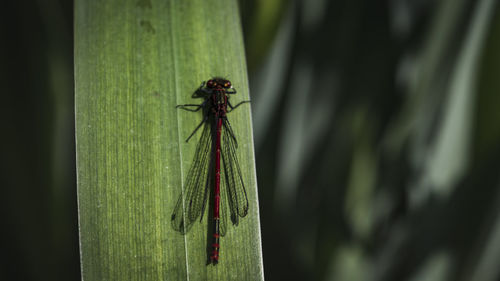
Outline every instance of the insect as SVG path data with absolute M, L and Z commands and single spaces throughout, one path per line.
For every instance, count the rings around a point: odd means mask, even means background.
M 213 243 L 208 246 L 208 264 L 217 264 L 219 260 L 219 253 L 220 247 L 219 238 L 225 235 L 226 231 L 227 210 L 228 208 L 231 221 L 234 225 L 238 225 L 239 219 L 246 216 L 248 212 L 249 205 L 244 183 L 236 152 L 238 146 L 237 141 L 226 114 L 235 109 L 239 106 L 250 101 L 242 101 L 234 106 L 229 102 L 230 96 L 237 93 L 230 81 L 219 77 L 215 77 L 203 83 L 192 97 L 203 97 L 204 101 L 200 104 L 188 104 L 178 105 L 177 108 L 195 112 L 203 109 L 203 119 L 200 123 L 186 140 L 187 143 L 200 128 L 204 126 L 196 149 L 194 158 L 186 178 L 184 198 L 181 194 L 172 214 L 171 221 L 174 229 L 184 234 L 188 232 L 199 216 L 202 221 L 209 196 L 213 201 Z

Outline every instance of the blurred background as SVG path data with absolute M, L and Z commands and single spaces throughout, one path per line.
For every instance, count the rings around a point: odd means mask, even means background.
M 500 7 L 495 0 L 240 0 L 250 79 L 261 217 L 265 276 L 267 280 L 413 280 L 465 280 L 500 281 L 500 78 Z M 73 9 L 71 1 L 45 0 L 3 2 L 1 20 L 0 105 L 1 138 L 0 201 L 0 280 L 80 280 L 79 266 L 74 141 L 73 80 Z

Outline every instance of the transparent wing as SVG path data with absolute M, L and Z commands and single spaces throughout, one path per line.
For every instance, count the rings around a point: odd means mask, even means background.
M 238 225 L 240 217 L 244 217 L 247 215 L 249 206 L 247 195 L 240 167 L 238 162 L 236 150 L 237 148 L 237 143 L 229 122 L 225 117 L 223 123 L 221 140 L 222 168 L 221 180 L 222 184 L 221 191 L 222 200 L 224 204 L 221 204 L 223 208 L 222 215 L 224 221 L 227 212 L 224 208 L 228 208 L 231 221 L 234 225 Z
M 200 217 L 200 222 L 206 206 L 209 193 L 209 183 L 210 177 L 209 173 L 210 169 L 212 145 L 211 131 L 209 122 L 206 122 L 201 136 L 196 148 L 195 155 L 187 176 L 185 184 L 184 193 L 180 195 L 171 217 L 171 222 L 174 229 L 184 234 L 188 232 L 195 221 Z

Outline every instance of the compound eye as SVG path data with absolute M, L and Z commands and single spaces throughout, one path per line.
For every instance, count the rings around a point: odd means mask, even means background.
M 207 81 L 207 87 L 212 88 L 214 87 L 216 83 L 212 80 L 208 80 L 210 81 Z
M 225 88 L 230 88 L 231 86 L 231 82 L 230 81 L 226 81 L 224 85 Z

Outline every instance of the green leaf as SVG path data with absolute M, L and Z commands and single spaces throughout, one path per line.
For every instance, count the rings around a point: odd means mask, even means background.
M 207 211 L 201 224 L 197 222 L 186 236 L 174 231 L 170 223 L 170 217 L 177 200 L 182 193 L 182 186 L 191 163 L 199 133 L 188 144 L 184 141 L 202 119 L 201 112 L 194 113 L 174 109 L 177 104 L 202 102 L 190 98 L 201 82 L 215 76 L 228 77 L 239 93 L 233 97 L 234 104 L 249 99 L 249 94 L 240 20 L 236 1 L 226 0 L 153 1 L 147 0 L 75 1 L 75 52 L 76 128 L 78 191 L 82 276 L 85 281 L 100 280 L 263 280 L 263 273 L 250 106 L 243 105 L 228 115 L 239 142 L 238 155 L 250 202 L 249 214 L 236 227 L 230 226 L 225 237 L 221 238 L 221 257 L 218 266 L 207 266 L 207 245 L 213 242 L 208 238 Z

